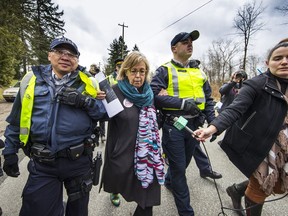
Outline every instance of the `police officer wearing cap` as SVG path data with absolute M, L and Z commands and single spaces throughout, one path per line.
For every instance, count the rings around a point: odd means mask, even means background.
M 195 214 L 190 202 L 189 190 L 185 173 L 194 153 L 197 147 L 198 156 L 202 157 L 202 161 L 198 161 L 197 165 L 204 166 L 200 173 L 201 177 L 222 178 L 221 174 L 213 171 L 204 153 L 198 153 L 201 149 L 197 140 L 192 137 L 190 133 L 185 130 L 180 131 L 173 126 L 174 118 L 182 116 L 188 120 L 187 126 L 193 130 L 204 124 L 205 119 L 209 123 L 215 118 L 214 105 L 211 95 L 211 88 L 206 75 L 199 68 L 199 60 L 188 60 L 192 56 L 193 48 L 193 43 L 199 36 L 199 32 L 195 30 L 190 33 L 182 32 L 176 35 L 171 42 L 171 50 L 173 54 L 173 59 L 158 68 L 155 75 L 152 79 L 151 86 L 154 93 L 156 107 L 162 111 L 164 118 L 162 141 L 163 151 L 168 158 L 169 164 L 165 180 L 165 186 L 172 191 L 178 211 L 179 215 L 191 216 Z M 160 94 L 163 90 L 167 91 L 167 95 Z
M 97 75 L 96 74 L 100 72 L 100 70 L 96 64 L 94 63 L 90 65 L 89 73 L 93 76 Z
M 117 78 L 116 80 L 119 71 L 123 62 L 123 59 L 122 58 L 118 58 L 114 61 L 115 67 L 115 71 L 111 74 L 108 76 L 108 80 L 111 86 L 115 84 L 117 84 Z
M 78 63 L 80 53 L 75 43 L 64 37 L 54 39 L 51 43 L 48 58 L 51 64 L 32 67 L 33 73 L 27 74 L 22 80 L 20 90 L 15 100 L 10 114 L 7 118 L 8 125 L 4 134 L 5 138 L 4 161 L 3 169 L 8 176 L 15 177 L 20 175 L 18 164 L 18 150 L 21 146 L 30 159 L 28 166 L 29 176 L 22 194 L 22 205 L 19 216 L 40 216 L 62 215 L 71 216 L 88 215 L 89 193 L 92 187 L 92 178 L 91 174 L 93 143 L 90 138 L 94 127 L 97 120 L 103 117 L 106 112 L 102 102 L 94 98 L 104 99 L 98 97 L 96 90 L 88 74 L 80 70 Z M 68 197 L 66 209 L 64 213 L 63 200 L 63 186 L 65 187 Z

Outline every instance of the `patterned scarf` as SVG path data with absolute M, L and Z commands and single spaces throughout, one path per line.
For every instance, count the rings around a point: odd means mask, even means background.
M 153 183 L 154 176 L 154 172 L 160 185 L 164 185 L 164 161 L 162 157 L 161 150 L 161 144 L 159 134 L 158 126 L 156 118 L 156 111 L 153 105 L 153 93 L 151 87 L 146 81 L 143 86 L 143 92 L 139 93 L 137 89 L 128 82 L 128 80 L 119 80 L 118 83 L 119 88 L 127 99 L 140 109 L 139 119 L 139 123 L 136 141 L 134 157 L 134 166 L 135 174 L 140 181 L 143 188 L 147 188 L 151 184 Z
M 274 194 L 273 189 L 277 181 L 281 178 L 281 189 L 283 192 L 288 191 L 288 113 L 287 113 L 282 127 L 275 142 L 270 150 L 268 156 L 264 160 L 258 167 L 256 171 L 254 172 L 254 176 L 258 181 L 260 185 L 262 190 L 268 195 Z M 288 105 L 288 90 L 287 88 L 284 96 Z M 281 89 L 279 82 L 277 81 L 278 88 Z

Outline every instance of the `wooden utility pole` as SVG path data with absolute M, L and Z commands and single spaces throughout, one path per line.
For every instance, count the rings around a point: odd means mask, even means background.
M 124 44 L 124 29 L 125 27 L 128 28 L 128 26 L 125 26 L 123 21 L 123 24 L 117 24 L 122 27 L 122 35 L 123 41 L 121 49 L 121 57 L 124 58 L 123 56 L 124 52 L 123 54 L 124 50 L 124 46 L 123 48 Z

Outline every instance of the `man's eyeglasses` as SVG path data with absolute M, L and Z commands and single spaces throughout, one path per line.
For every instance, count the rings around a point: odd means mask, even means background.
M 78 58 L 78 55 L 71 53 L 70 51 L 57 49 L 52 49 L 51 52 L 54 52 L 57 56 L 61 57 L 65 55 L 69 58 L 72 59 Z
M 145 73 L 148 71 L 143 69 L 139 70 L 131 69 L 133 70 L 129 70 L 130 74 L 135 76 L 136 75 L 139 73 L 139 74 L 143 76 L 143 75 L 147 74 Z

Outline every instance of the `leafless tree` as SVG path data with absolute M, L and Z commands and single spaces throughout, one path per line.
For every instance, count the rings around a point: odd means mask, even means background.
M 288 2 L 286 2 L 286 4 L 279 6 L 276 7 L 276 11 L 277 10 L 283 13 L 284 15 L 288 15 Z
M 262 1 L 258 4 L 257 5 L 255 0 L 253 0 L 252 4 L 251 2 L 246 4 L 237 11 L 237 15 L 234 19 L 234 29 L 235 27 L 240 36 L 243 36 L 244 40 L 244 47 L 243 66 L 244 71 L 246 68 L 246 63 L 248 47 L 251 38 L 257 31 L 262 30 L 265 24 L 259 20 L 261 20 L 261 15 L 265 9 L 262 5 Z
M 255 55 L 252 55 L 248 56 L 248 62 L 249 70 L 246 70 L 246 74 L 247 73 L 249 78 L 251 78 L 258 75 L 259 73 L 258 69 L 257 71 L 257 66 L 261 60 L 261 58 L 259 56 Z
M 282 6 L 278 6 L 274 8 L 285 16 L 288 15 L 288 2 L 284 2 L 286 3 L 282 2 L 284 3 L 280 5 Z M 287 21 L 282 24 L 287 25 L 288 25 L 288 21 Z
M 230 77 L 233 70 L 234 69 L 233 64 L 234 59 L 237 53 L 239 53 L 239 44 L 235 43 L 232 40 L 228 40 L 220 39 L 212 42 L 212 47 L 208 49 L 208 60 L 204 61 L 202 59 L 202 65 L 205 71 L 208 75 L 210 82 L 220 83 L 224 83 L 225 77 Z

